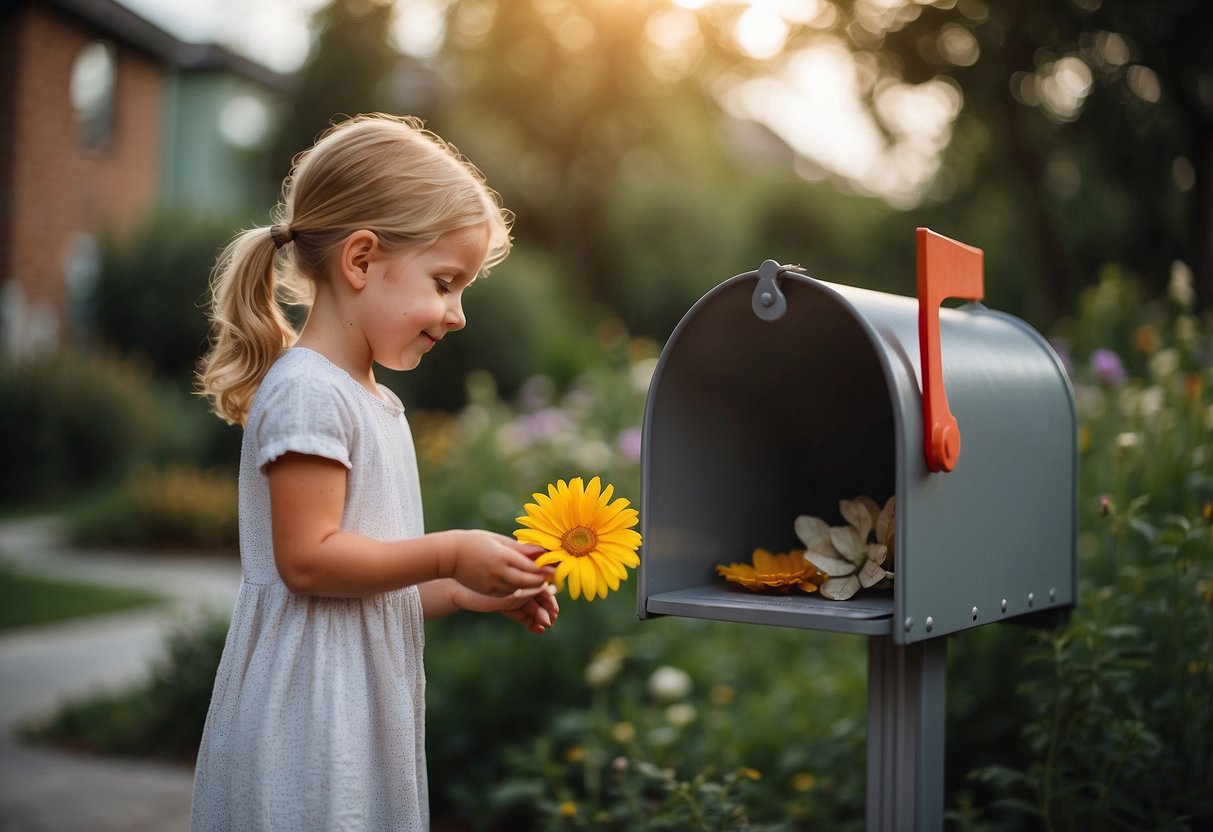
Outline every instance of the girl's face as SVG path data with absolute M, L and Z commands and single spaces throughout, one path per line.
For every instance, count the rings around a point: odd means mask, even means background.
M 487 255 L 490 234 L 487 226 L 474 226 L 445 234 L 431 245 L 388 257 L 370 278 L 362 295 L 362 328 L 374 361 L 389 369 L 410 370 L 418 366 L 422 357 L 446 334 L 462 328 L 465 322 L 461 301 L 463 291 L 474 281 Z

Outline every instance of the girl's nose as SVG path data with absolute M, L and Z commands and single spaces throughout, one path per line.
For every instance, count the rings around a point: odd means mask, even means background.
M 457 331 L 465 326 L 466 320 L 462 308 L 461 300 L 456 298 L 448 304 L 447 312 L 444 320 L 444 324 L 448 331 Z

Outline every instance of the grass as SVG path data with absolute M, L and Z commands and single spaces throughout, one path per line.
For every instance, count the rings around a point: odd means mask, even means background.
M 79 617 L 128 609 L 162 602 L 164 598 L 152 592 L 139 589 L 101 585 L 34 574 L 0 562 L 0 632 Z

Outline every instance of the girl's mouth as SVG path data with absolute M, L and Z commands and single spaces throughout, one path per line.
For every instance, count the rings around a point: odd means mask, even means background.
M 435 339 L 427 333 L 423 332 L 422 334 L 427 341 L 426 351 L 428 351 L 434 347 L 438 340 Z

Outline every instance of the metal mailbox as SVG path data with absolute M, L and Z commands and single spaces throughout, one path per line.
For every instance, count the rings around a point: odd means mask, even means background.
M 918 299 L 825 283 L 768 260 L 758 271 L 733 277 L 704 295 L 682 319 L 661 353 L 650 389 L 644 421 L 642 529 L 646 552 L 639 569 L 638 611 L 641 618 L 666 614 L 890 637 L 896 645 L 908 645 L 987 623 L 1044 611 L 1062 611 L 1075 603 L 1076 416 L 1072 390 L 1063 366 L 1044 338 L 1024 322 L 975 303 L 956 309 L 939 307 L 946 297 L 982 298 L 982 252 L 918 229 Z M 864 590 L 848 601 L 831 601 L 810 594 L 762 595 L 729 585 L 715 575 L 714 565 L 747 559 L 755 546 L 781 551 L 801 547 L 792 530 L 795 517 L 808 513 L 839 526 L 839 499 L 897 497 L 895 577 L 892 590 Z

